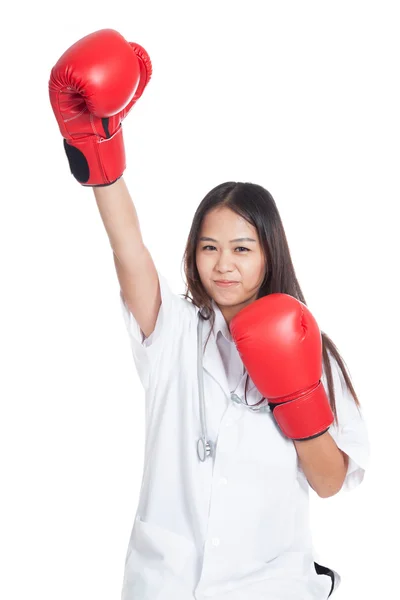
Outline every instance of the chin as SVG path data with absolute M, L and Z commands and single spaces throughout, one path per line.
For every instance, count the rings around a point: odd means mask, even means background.
M 245 303 L 247 299 L 243 298 L 241 300 L 241 298 L 234 300 L 236 301 L 229 300 L 231 301 L 222 298 L 221 300 L 215 299 L 214 298 L 215 303 L 219 305 L 219 306 L 230 307 L 235 307 Z

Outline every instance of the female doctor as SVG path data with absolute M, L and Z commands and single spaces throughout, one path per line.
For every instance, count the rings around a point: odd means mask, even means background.
M 261 185 L 227 181 L 205 195 L 194 216 L 184 256 L 187 291 L 182 297 L 172 293 L 166 279 L 158 272 L 143 240 L 136 211 L 122 176 L 126 166 L 121 122 L 144 91 L 153 71 L 149 56 L 142 46 L 127 42 L 118 32 L 106 28 L 82 38 L 64 53 L 52 69 L 49 84 L 50 99 L 62 136 L 72 174 L 81 185 L 91 186 L 110 241 L 120 288 L 121 307 L 130 339 L 134 361 L 145 392 L 146 422 L 145 462 L 140 497 L 126 557 L 121 600 L 322 600 L 330 597 L 340 584 L 340 574 L 314 560 L 308 510 L 310 486 L 322 499 L 353 488 L 362 482 L 369 457 L 368 437 L 359 402 L 337 348 L 325 333 L 321 333 L 306 303 L 293 267 L 286 236 L 274 199 Z

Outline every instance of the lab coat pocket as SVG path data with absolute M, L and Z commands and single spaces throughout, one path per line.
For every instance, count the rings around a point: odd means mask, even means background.
M 133 528 L 126 558 L 122 596 L 122 600 L 170 600 L 172 592 L 175 600 L 187 600 L 189 589 L 182 576 L 188 558 L 193 553 L 194 547 L 191 542 L 182 536 L 155 524 L 143 520 L 137 515 Z

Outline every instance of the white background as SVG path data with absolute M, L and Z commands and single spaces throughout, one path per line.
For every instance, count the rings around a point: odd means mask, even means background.
M 363 484 L 353 491 L 322 500 L 310 490 L 313 534 L 319 560 L 340 572 L 343 580 L 334 600 L 395 596 L 398 591 L 399 520 L 398 515 L 398 314 L 400 106 L 399 81 L 400 36 L 397 2 L 337 1 L 122 1 L 87 3 L 74 1 L 60 5 L 40 1 L 8 4 L 2 23 L 1 164 L 2 180 L 0 233 L 1 255 L 1 467 L 0 596 L 5 599 L 109 600 L 119 598 L 126 551 L 140 491 L 144 443 L 144 395 L 135 369 L 119 303 L 119 289 L 110 247 L 91 189 L 81 187 L 70 174 L 58 127 L 49 102 L 47 86 L 52 65 L 73 42 L 98 29 L 111 27 L 147 49 L 153 64 L 153 78 L 123 125 L 127 158 L 125 178 L 138 212 L 143 236 L 157 266 L 177 293 L 184 293 L 182 257 L 193 215 L 201 199 L 213 186 L 228 180 L 255 182 L 269 189 L 278 204 L 302 291 L 321 329 L 330 335 L 347 363 L 370 431 L 372 458 Z

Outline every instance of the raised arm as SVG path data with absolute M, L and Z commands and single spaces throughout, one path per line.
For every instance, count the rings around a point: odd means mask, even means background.
M 86 36 L 71 46 L 59 59 L 51 71 L 49 86 L 50 101 L 64 141 L 64 146 L 72 174 L 80 184 L 93 188 L 98 207 L 114 253 L 114 259 L 123 298 L 147 338 L 154 329 L 161 303 L 158 276 L 152 259 L 142 240 L 137 214 L 122 176 L 126 167 L 124 146 L 121 123 L 143 92 L 151 77 L 152 67 L 150 59 L 145 49 L 137 43 L 127 42 L 116 30 L 102 29 Z
M 161 297 L 157 272 L 152 258 L 142 239 L 139 222 L 135 207 L 123 178 L 120 178 L 116 183 L 106 187 L 93 188 L 96 200 L 113 252 L 115 266 L 123 298 L 145 336 L 149 337 L 155 326 L 161 302 Z

